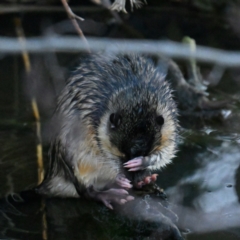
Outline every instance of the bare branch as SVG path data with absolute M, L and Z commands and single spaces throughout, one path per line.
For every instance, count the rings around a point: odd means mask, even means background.
M 189 46 L 186 44 L 168 41 L 144 40 L 127 40 L 88 38 L 89 47 L 91 51 L 100 51 L 105 50 L 117 53 L 121 52 L 124 53 L 135 53 L 158 54 L 162 54 L 169 57 L 177 59 L 189 60 L 190 57 L 194 57 L 196 61 L 214 64 L 227 67 L 240 67 L 240 51 L 228 51 L 206 47 L 198 46 L 195 52 L 190 51 Z M 26 39 L 25 47 L 26 51 L 38 53 L 47 52 L 74 52 L 87 51 L 83 41 L 76 37 L 59 37 L 42 37 Z M 22 46 L 16 38 L 0 37 L 0 50 L 1 54 L 6 53 L 22 53 Z
M 88 52 L 90 52 L 89 47 L 87 40 L 84 35 L 79 25 L 78 24 L 76 19 L 83 21 L 84 21 L 84 19 L 78 16 L 74 13 L 73 12 L 69 6 L 67 2 L 67 0 L 61 0 L 64 7 L 67 13 L 69 18 L 71 19 L 72 23 L 81 39 L 82 39 Z
M 64 7 L 67 13 L 69 18 L 71 19 L 75 19 L 76 18 L 80 20 L 80 21 L 84 21 L 84 19 L 78 16 L 74 13 L 73 12 L 69 6 L 67 2 L 67 0 L 61 0 Z
M 61 12 L 66 11 L 64 7 L 63 9 L 62 6 L 54 6 L 50 5 L 46 6 L 42 5 L 33 5 L 13 4 L 0 4 L 0 13 L 3 14 L 9 14 L 18 12 L 22 12 L 26 13 L 31 12 L 29 13 L 38 12 L 45 12 L 43 13 L 50 12 Z M 104 8 L 101 8 L 93 6 L 75 6 L 70 9 L 74 12 L 101 12 L 105 11 Z

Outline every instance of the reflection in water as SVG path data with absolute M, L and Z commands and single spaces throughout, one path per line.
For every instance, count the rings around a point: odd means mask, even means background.
M 37 177 L 36 172 L 37 166 L 35 148 L 35 137 L 29 129 L 23 127 L 23 130 L 9 129 L 4 131 L 0 131 L 0 183 L 1 181 L 0 197 L 3 197 L 13 192 L 18 192 L 29 188 L 34 186 L 37 181 Z
M 190 233 L 187 239 L 198 239 L 192 233 L 208 234 L 209 239 L 233 239 L 226 235 L 216 238 L 218 231 L 226 230 L 235 236 L 240 237 L 239 227 L 240 225 L 239 183 L 240 167 L 240 150 L 236 135 L 225 135 L 221 139 L 221 134 L 217 131 L 211 131 L 207 137 L 201 133 L 197 134 L 197 140 L 190 145 L 185 146 L 184 151 L 181 151 L 181 159 L 176 159 L 176 165 L 179 160 L 182 165 L 181 171 L 187 174 L 181 177 L 177 177 L 176 181 L 171 188 L 166 189 L 170 202 L 177 206 L 174 210 L 179 216 L 178 226 L 183 229 L 190 229 Z M 66 239 L 67 236 L 73 237 L 82 236 L 86 239 L 95 239 L 100 236 L 110 239 L 114 236 L 119 239 L 123 236 L 130 237 L 136 234 L 148 236 L 156 232 L 160 223 L 154 227 L 148 224 L 144 221 L 138 222 L 128 219 L 124 216 L 117 216 L 96 203 L 83 200 L 63 199 L 51 199 L 46 202 L 46 210 L 43 210 L 39 201 L 35 202 L 31 202 L 23 207 L 21 204 L 13 208 L 9 205 L 0 203 L 1 210 L 2 212 L 0 216 L 1 236 L 6 239 L 6 236 L 16 237 L 21 233 L 24 239 L 41 239 L 42 233 L 42 224 L 41 222 L 43 211 L 47 211 L 48 233 L 50 238 L 55 239 Z M 8 131 L 8 134 L 1 134 L 0 142 L 2 147 L 1 170 L 1 176 L 2 186 L 1 190 L 2 196 L 10 191 L 9 185 L 6 179 L 11 179 L 10 183 L 12 189 L 19 191 L 36 182 L 36 170 L 33 135 L 15 131 Z M 170 171 L 172 176 L 177 175 L 175 170 L 170 168 L 166 168 L 163 173 Z M 79 232 L 79 226 L 81 226 L 86 230 Z M 108 232 L 104 231 L 107 226 L 111 226 Z M 33 151 L 29 152 L 29 147 L 31 143 Z M 158 213 L 158 221 L 163 222 Z M 20 167 L 16 162 L 16 158 L 18 163 L 22 163 Z M 167 180 L 166 185 L 171 185 Z M 24 142 L 20 140 L 24 138 Z M 143 212 L 143 208 L 139 212 Z
M 178 206 L 177 211 L 181 220 L 180 223 L 181 227 L 190 228 L 191 231 L 196 232 L 210 232 L 218 230 L 222 230 L 228 228 L 240 227 L 240 206 L 236 190 L 236 174 L 240 164 L 240 149 L 238 144 L 228 141 L 223 141 L 218 146 L 212 147 L 208 147 L 205 152 L 197 154 L 195 159 L 185 159 L 185 161 L 197 161 L 199 164 L 199 168 L 195 170 L 192 174 L 181 179 L 179 181 L 176 185 L 168 189 L 167 193 L 171 200 L 173 202 Z

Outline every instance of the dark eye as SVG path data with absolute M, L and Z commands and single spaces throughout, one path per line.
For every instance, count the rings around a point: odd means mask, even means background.
M 156 119 L 157 124 L 161 126 L 164 124 L 164 118 L 160 115 L 161 116 L 157 116 Z
M 112 113 L 110 116 L 110 121 L 112 130 L 113 129 L 119 127 L 120 123 L 121 125 L 121 119 L 122 121 L 121 115 L 120 115 L 117 113 Z

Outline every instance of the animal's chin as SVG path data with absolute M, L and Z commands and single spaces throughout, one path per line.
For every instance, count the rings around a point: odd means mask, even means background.
M 149 156 L 150 152 L 150 148 L 148 147 L 139 147 L 141 148 L 131 149 L 129 156 L 128 154 L 129 158 L 129 159 L 133 159 L 138 157 Z
M 140 157 L 144 157 L 150 155 L 145 153 L 132 154 L 126 153 L 124 158 L 122 159 L 124 163 L 125 162 L 126 162 L 133 159 Z

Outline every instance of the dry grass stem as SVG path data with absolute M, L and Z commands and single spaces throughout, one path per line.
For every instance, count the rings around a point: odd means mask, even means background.
M 39 184 L 43 181 L 44 175 L 44 166 L 43 161 L 42 146 L 41 131 L 41 127 L 40 116 L 38 106 L 35 98 L 33 97 L 31 100 L 32 107 L 33 113 L 36 123 L 36 133 L 38 142 L 36 148 L 37 161 L 38 169 L 38 184 Z M 15 18 L 16 34 L 17 32 L 18 39 L 22 47 L 22 55 L 24 63 L 26 73 L 29 74 L 31 71 L 31 64 L 30 60 L 29 55 L 25 47 L 26 45 L 26 40 L 22 26 L 20 18 Z M 47 212 L 43 211 L 42 222 L 43 229 L 42 230 L 42 236 L 43 240 L 47 240 L 48 239 L 47 234 L 47 228 L 46 213 Z M 42 204 L 43 209 L 45 205 L 44 199 L 41 204 Z
M 23 30 L 21 23 L 21 20 L 19 18 L 15 18 L 14 20 L 16 28 L 16 32 L 18 37 L 18 39 L 21 45 L 22 51 L 22 55 L 25 68 L 26 72 L 29 73 L 31 69 L 30 61 L 29 56 L 26 49 L 26 43 Z
M 38 172 L 38 184 L 39 184 L 43 181 L 44 175 L 44 170 L 42 150 L 42 144 L 41 133 L 41 129 L 40 116 L 37 103 L 35 98 L 32 98 L 31 103 L 32 104 L 33 114 L 35 118 L 36 122 L 36 134 L 38 139 L 37 150 L 37 154 Z
M 37 153 L 38 173 L 38 183 L 41 183 L 43 179 L 44 173 L 44 169 L 42 153 L 42 146 L 41 133 L 41 129 L 40 116 L 36 100 L 35 98 L 32 98 L 31 102 L 33 111 L 33 114 L 35 118 L 36 124 L 36 133 L 38 141 L 36 148 Z M 29 74 L 31 70 L 31 65 L 29 55 L 26 49 L 26 40 L 22 26 L 21 21 L 19 18 L 15 18 L 15 23 L 17 35 L 22 48 L 22 55 L 25 68 L 27 74 Z
M 43 240 L 47 240 L 48 239 L 47 230 L 47 221 L 45 207 L 45 203 L 46 202 L 42 201 L 42 207 L 44 207 L 44 209 L 42 217 L 42 225 L 43 229 L 41 230 L 43 230 L 42 234 L 42 238 Z

